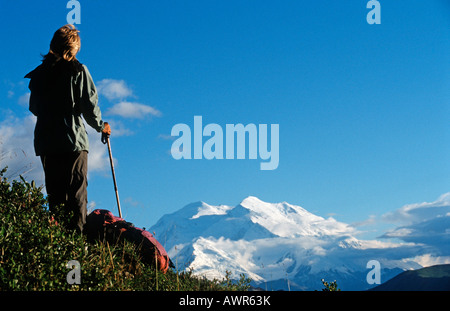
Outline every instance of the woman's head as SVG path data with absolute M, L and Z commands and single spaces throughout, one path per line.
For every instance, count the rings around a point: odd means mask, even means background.
M 55 33 L 51 41 L 49 54 L 52 54 L 59 58 L 60 57 L 67 61 L 71 61 L 76 60 L 76 55 L 80 49 L 81 43 L 79 32 L 74 25 L 68 24 L 58 29 Z

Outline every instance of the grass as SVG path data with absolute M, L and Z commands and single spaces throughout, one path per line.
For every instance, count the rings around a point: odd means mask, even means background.
M 226 273 L 223 280 L 211 280 L 194 275 L 193 270 L 180 272 L 170 269 L 165 275 L 153 267 L 142 262 L 133 244 L 124 241 L 117 244 L 102 242 L 88 243 L 86 237 L 65 229 L 64 224 L 66 220 L 64 215 L 54 215 L 49 212 L 46 199 L 40 187 L 23 179 L 10 181 L 5 176 L 6 169 L 0 170 L 0 290 L 39 291 L 43 290 L 58 291 L 71 291 L 75 290 L 92 291 L 198 291 L 245 290 L 249 289 L 250 280 L 243 275 L 239 281 L 230 280 L 230 273 Z M 66 277 L 73 269 L 67 267 L 67 262 L 75 260 L 80 263 L 80 284 L 69 284 Z

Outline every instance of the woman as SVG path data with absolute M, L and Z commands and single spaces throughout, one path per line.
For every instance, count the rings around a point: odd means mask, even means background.
M 40 156 L 44 171 L 50 211 L 59 216 L 63 212 L 69 214 L 68 228 L 82 232 L 86 221 L 87 205 L 87 156 L 89 144 L 87 135 L 82 118 L 98 132 L 102 132 L 107 135 L 111 134 L 110 125 L 102 120 L 100 108 L 98 106 L 98 97 L 95 85 L 87 67 L 79 62 L 76 58 L 81 46 L 79 31 L 72 25 L 65 25 L 56 31 L 51 41 L 49 53 L 44 56 L 42 64 L 25 76 L 30 79 L 29 88 L 31 92 L 29 109 L 37 118 L 34 136 L 34 146 L 36 155 Z

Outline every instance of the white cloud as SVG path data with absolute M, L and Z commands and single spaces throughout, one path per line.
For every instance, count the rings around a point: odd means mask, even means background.
M 385 233 L 381 238 L 398 238 L 406 242 L 411 242 L 425 245 L 436 248 L 440 254 L 450 255 L 450 248 L 447 246 L 450 245 L 450 233 L 448 229 L 450 226 L 450 216 L 436 216 L 435 218 L 426 220 L 409 225 L 396 228 Z
M 149 115 L 158 117 L 162 115 L 160 111 L 150 106 L 138 103 L 127 102 L 126 100 L 115 105 L 109 109 L 106 113 L 109 115 L 115 115 L 127 118 L 142 119 Z
M 387 213 L 382 216 L 382 219 L 387 222 L 404 224 L 405 225 L 411 224 L 434 218 L 438 216 L 443 216 L 450 211 L 450 191 L 441 195 L 436 201 L 432 202 L 426 202 L 410 204 L 406 205 L 395 211 Z
M 171 135 L 165 134 L 161 134 L 157 136 L 159 137 L 158 138 L 165 140 L 170 140 L 174 141 L 177 137 Z
M 355 222 L 351 224 L 351 226 L 356 228 L 357 227 L 361 227 L 371 225 L 376 223 L 376 215 L 370 215 L 368 219 L 360 221 Z
M 23 107 L 28 107 L 29 103 L 29 101 L 31 93 L 29 92 L 27 93 L 26 93 L 19 97 L 18 102 L 19 105 Z
M 429 250 L 433 249 L 435 255 L 446 256 L 450 256 L 450 248 L 447 246 L 450 245 L 450 192 L 441 195 L 435 202 L 425 202 L 406 205 L 396 211 L 383 215 L 384 220 L 398 223 L 402 225 L 383 234 L 380 238 L 395 238 L 400 239 L 406 242 L 410 242 L 425 245 Z
M 413 230 L 409 228 L 401 227 L 394 229 L 387 232 L 383 235 L 383 237 L 390 238 L 405 238 L 412 234 L 413 232 Z
M 104 79 L 95 84 L 99 93 L 104 96 L 109 100 L 119 99 L 123 99 L 132 96 L 133 94 L 132 90 L 127 86 L 124 80 Z
M 22 175 L 28 180 L 34 180 L 37 185 L 44 185 L 44 176 L 39 157 L 35 156 L 34 145 L 34 129 L 37 118 L 32 115 L 22 118 L 15 117 L 14 115 L 10 115 L 5 119 L 0 122 L 0 169 L 8 165 L 7 177 L 15 179 Z
M 107 145 L 101 142 L 101 134 L 97 132 L 92 128 L 86 125 L 87 134 L 88 132 L 89 142 L 88 165 L 88 172 L 106 172 L 110 167 L 109 156 L 107 148 Z M 116 159 L 114 159 L 114 163 L 116 163 Z
M 422 266 L 425 267 L 442 264 L 450 264 L 450 256 L 434 256 L 430 254 L 423 254 L 425 255 L 416 256 L 410 259 L 416 262 Z
M 154 107 L 140 103 L 127 100 L 126 99 L 130 97 L 135 97 L 132 90 L 129 88 L 124 80 L 104 79 L 97 83 L 97 88 L 98 92 L 112 102 L 116 101 L 113 106 L 106 110 L 105 115 L 118 116 L 129 119 L 143 119 L 149 116 L 153 116 L 158 117 L 162 115 L 162 113 Z M 123 135 L 131 135 L 131 131 L 122 126 L 119 130 L 122 130 Z

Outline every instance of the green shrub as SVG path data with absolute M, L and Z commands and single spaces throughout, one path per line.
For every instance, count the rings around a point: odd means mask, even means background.
M 0 290 L 164 290 L 182 290 L 191 291 L 214 290 L 248 290 L 250 281 L 243 276 L 238 282 L 231 281 L 228 273 L 223 281 L 215 280 L 211 281 L 194 275 L 192 271 L 177 272 L 170 269 L 165 275 L 141 261 L 133 244 L 126 242 L 113 245 L 105 242 L 88 243 L 85 236 L 66 230 L 63 225 L 68 218 L 63 215 L 54 215 L 49 212 L 41 187 L 37 187 L 33 182 L 29 183 L 20 176 L 20 181 L 9 182 L 4 176 L 6 167 L 0 174 Z M 80 262 L 81 283 L 72 285 L 67 282 L 67 276 L 71 269 L 66 266 L 71 259 Z
M 329 283 L 323 279 L 321 280 L 324 287 L 322 290 L 323 291 L 341 291 L 338 287 L 336 280 L 332 281 L 334 282 Z

